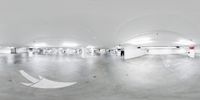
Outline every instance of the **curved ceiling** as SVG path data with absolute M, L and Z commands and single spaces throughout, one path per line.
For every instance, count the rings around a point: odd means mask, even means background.
M 93 45 L 101 47 L 107 47 L 119 44 L 131 38 L 132 38 L 138 34 L 142 34 L 146 32 L 155 32 L 165 31 L 177 33 L 186 38 L 191 39 L 198 43 L 199 43 L 198 38 L 200 38 L 200 7 L 199 5 L 200 1 L 196 0 L 128 0 L 0 0 L 0 10 L 1 14 L 0 19 L 0 45 L 17 46 L 28 46 L 32 43 L 36 41 L 40 41 L 50 43 L 48 44 L 58 45 L 62 42 L 67 41 L 76 42 L 82 45 Z

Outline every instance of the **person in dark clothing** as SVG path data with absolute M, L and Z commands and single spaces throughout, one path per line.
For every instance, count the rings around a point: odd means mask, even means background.
M 124 57 L 125 53 L 124 49 L 121 49 L 121 57 Z

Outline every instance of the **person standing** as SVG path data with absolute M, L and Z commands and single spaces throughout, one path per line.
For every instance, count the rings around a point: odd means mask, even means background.
M 121 50 L 121 57 L 124 59 L 125 52 L 123 48 Z

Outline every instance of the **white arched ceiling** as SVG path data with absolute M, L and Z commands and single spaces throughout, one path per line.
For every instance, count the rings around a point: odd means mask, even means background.
M 27 46 L 36 41 L 46 42 L 53 45 L 60 45 L 61 42 L 68 41 L 72 41 L 77 42 L 82 45 L 91 45 L 103 47 L 107 47 L 115 45 L 122 43 L 127 40 L 133 38 L 138 34 L 160 32 L 170 32 L 174 33 L 181 34 L 180 36 L 186 37 L 195 41 L 199 42 L 197 38 L 200 38 L 200 8 L 198 0 L 147 0 L 81 0 L 0 0 L 0 45 L 17 46 Z
M 183 16 L 172 14 L 164 14 L 160 15 L 150 15 L 134 19 L 131 20 L 126 23 L 122 24 L 120 28 L 119 29 L 119 33 L 123 36 L 119 36 L 121 37 L 125 36 L 123 40 L 126 41 L 139 36 L 143 36 L 150 37 L 156 39 L 157 43 L 153 42 L 149 45 L 158 45 L 163 46 L 161 45 L 166 45 L 170 46 L 170 44 L 172 44 L 182 38 L 184 39 L 193 41 L 197 43 L 200 42 L 198 38 L 199 38 L 200 35 L 199 32 L 200 31 L 196 23 L 191 22 L 190 20 Z M 153 34 L 158 34 L 156 35 L 151 35 Z M 165 41 L 164 43 L 162 42 Z
M 123 43 L 126 44 L 131 44 L 139 46 L 185 46 L 194 45 L 195 42 L 196 44 L 196 41 L 189 39 L 187 38 L 189 37 L 185 37 L 181 34 L 175 32 L 169 31 L 158 31 L 154 32 L 148 32 L 141 34 L 135 35 L 135 37 Z M 180 41 L 184 41 L 184 43 L 180 43 Z M 188 43 L 185 43 L 186 42 Z

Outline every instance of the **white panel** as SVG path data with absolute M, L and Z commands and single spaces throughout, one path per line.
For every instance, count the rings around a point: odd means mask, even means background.
M 27 83 L 21 82 L 22 85 L 23 83 L 23 85 L 35 88 L 47 89 L 58 88 L 62 88 L 70 86 L 75 84 L 78 82 L 60 82 L 54 81 L 44 78 L 41 76 L 39 76 L 39 79 L 37 79 L 31 76 L 23 70 L 18 71 L 20 72 L 22 76 L 23 76 L 32 83 Z
M 198 54 L 200 54 L 200 46 L 196 46 L 198 47 L 195 47 L 195 52 Z
M 149 53 L 147 54 L 157 54 L 161 55 L 170 54 L 186 54 L 187 50 L 186 52 L 186 49 L 182 48 L 178 48 L 172 49 L 171 48 L 167 49 L 166 48 L 164 49 L 149 49 Z
M 16 51 L 18 53 L 23 53 L 27 52 L 27 49 L 25 48 L 17 48 Z
M 128 59 L 129 59 L 137 57 L 142 56 L 146 54 L 145 50 L 141 49 L 139 49 L 135 46 L 129 45 L 125 45 L 127 46 L 124 46 L 125 53 L 125 57 L 123 58 Z
M 11 53 L 11 49 L 8 47 L 4 47 L 0 48 L 0 53 L 9 53 L 7 54 Z

